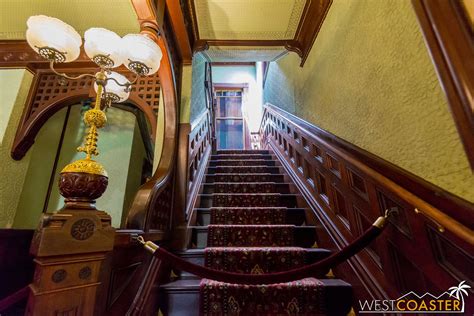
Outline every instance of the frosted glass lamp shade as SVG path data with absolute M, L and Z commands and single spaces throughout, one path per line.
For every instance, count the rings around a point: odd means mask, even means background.
M 129 34 L 123 37 L 123 44 L 126 51 L 125 56 L 128 60 L 124 62 L 128 69 L 140 75 L 151 75 L 157 72 L 159 68 L 162 55 L 161 49 L 159 47 L 156 43 L 145 35 L 137 34 Z
M 73 27 L 56 18 L 42 15 L 28 17 L 27 24 L 26 39 L 29 45 L 39 54 L 44 58 L 58 62 L 69 62 L 73 61 L 79 57 L 82 41 L 81 37 Z
M 105 90 L 105 97 L 111 99 L 113 103 L 118 103 L 123 102 L 128 99 L 130 93 L 125 86 L 120 86 L 116 81 L 123 85 L 130 83 L 128 79 L 124 76 L 116 72 L 111 71 L 110 73 L 107 73 L 107 78 L 110 79 L 106 81 Z M 95 82 L 94 88 L 97 93 L 98 86 Z M 117 80 L 115 81 L 108 78 L 110 78 Z
M 112 31 L 102 28 L 89 28 L 84 35 L 85 40 L 84 47 L 87 56 L 100 66 L 107 68 L 112 68 L 120 66 L 122 64 L 124 59 L 122 49 L 122 38 Z

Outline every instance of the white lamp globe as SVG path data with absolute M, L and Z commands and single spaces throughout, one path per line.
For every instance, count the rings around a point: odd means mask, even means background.
M 84 37 L 85 38 L 84 47 L 87 56 L 93 60 L 97 64 L 105 68 L 114 68 L 119 66 L 123 63 L 124 57 L 123 58 L 122 38 L 112 31 L 102 28 L 90 28 L 85 32 Z
M 137 34 L 129 34 L 123 37 L 123 44 L 126 49 L 126 54 L 125 58 L 128 59 L 125 64 L 128 69 L 140 75 L 151 75 L 157 72 L 159 68 L 162 55 L 161 49 L 159 47 L 156 43 L 145 35 Z
M 70 62 L 75 60 L 79 57 L 82 41 L 81 37 L 73 27 L 56 18 L 42 15 L 28 17 L 27 24 L 26 39 L 29 45 L 38 53 L 43 57 L 47 59 L 53 59 L 57 62 Z
M 110 73 L 107 73 L 107 78 L 112 78 L 117 81 L 111 80 L 107 80 L 105 87 L 105 91 L 106 93 L 105 97 L 111 99 L 115 103 L 120 103 L 125 101 L 129 98 L 130 93 L 125 86 L 120 86 L 116 81 L 123 85 L 124 84 L 130 83 L 128 79 L 124 76 L 116 72 L 111 71 Z M 97 93 L 98 87 L 94 82 L 94 88 Z

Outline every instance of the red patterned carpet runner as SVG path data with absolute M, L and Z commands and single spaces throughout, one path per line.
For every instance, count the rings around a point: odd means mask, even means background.
M 238 160 L 229 159 L 225 160 L 219 161 L 219 165 L 222 166 L 247 166 L 250 164 L 252 164 L 254 166 L 265 166 L 269 165 L 269 164 L 268 160 L 264 160 L 260 159 L 253 160 L 247 161 L 249 160 Z
M 268 171 L 278 169 L 274 167 L 262 166 L 218 166 L 220 167 L 215 167 L 215 173 L 273 173 Z
M 267 183 L 269 182 L 259 183 L 252 182 L 248 183 L 215 183 L 214 186 L 215 193 L 275 193 L 276 189 L 275 183 Z
M 258 274 L 285 271 L 303 266 L 305 262 L 306 249 L 297 247 L 212 247 L 205 249 L 205 262 L 206 266 L 217 270 L 249 274 Z
M 214 176 L 214 181 L 217 182 L 260 182 L 258 181 L 266 182 L 274 180 L 274 177 L 282 177 L 279 175 L 275 175 L 267 173 L 263 174 L 259 173 L 253 174 L 217 174 L 217 172 Z
M 205 201 L 210 209 L 210 223 L 207 227 L 207 248 L 205 248 L 205 266 L 222 271 L 251 274 L 275 273 L 289 270 L 303 266 L 308 254 L 307 249 L 295 247 L 295 226 L 287 224 L 288 207 L 296 207 L 296 202 L 289 201 L 290 190 L 285 178 L 268 154 L 258 156 L 256 151 L 250 159 L 238 151 L 226 151 L 226 155 L 220 155 L 213 163 L 208 183 L 213 185 L 212 200 Z M 201 315 L 215 316 L 220 315 L 228 316 L 241 315 L 246 316 L 269 315 L 325 315 L 324 300 L 324 284 L 313 277 L 292 282 L 266 285 L 243 285 L 226 283 L 203 279 L 200 284 L 200 309 Z
M 285 283 L 274 284 L 270 285 L 242 285 L 225 283 L 204 279 L 201 281 L 200 288 L 202 298 L 201 301 L 201 309 L 204 315 L 215 316 L 220 315 L 244 315 L 248 316 L 279 315 L 325 315 L 324 310 L 324 296 L 322 283 L 314 278 L 308 278 L 302 280 Z
M 279 224 L 284 224 L 286 221 L 286 208 L 268 207 L 246 208 L 229 207 L 223 208 L 211 208 L 211 224 L 237 225 L 256 224 L 260 225 Z
M 210 247 L 285 247 L 293 245 L 294 235 L 294 225 L 208 225 L 208 235 L 207 246 Z
M 230 206 L 237 207 L 274 207 L 280 205 L 280 194 L 228 194 L 219 193 L 213 195 L 213 206 L 218 207 Z

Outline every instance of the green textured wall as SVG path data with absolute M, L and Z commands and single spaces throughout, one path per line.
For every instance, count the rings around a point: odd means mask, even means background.
M 128 169 L 128 174 L 126 180 L 126 189 L 124 193 L 124 198 L 122 216 L 121 221 L 124 222 L 127 214 L 130 208 L 130 206 L 137 191 L 141 184 L 144 161 L 146 154 L 144 143 L 141 135 L 138 123 L 135 123 L 135 127 L 134 129 L 131 150 L 130 155 L 130 159 Z
M 290 54 L 270 66 L 264 93 L 265 101 L 275 104 L 358 146 L 363 148 L 469 201 L 474 202 L 474 177 L 470 169 L 444 95 L 428 53 L 410 0 L 334 0 L 310 54 L 303 68 L 299 68 L 300 59 L 294 54 Z
M 48 188 L 60 139 L 61 132 L 63 128 L 66 115 L 67 109 L 62 109 L 53 115 L 43 126 L 36 137 L 35 142 L 31 148 L 30 161 L 26 175 L 26 180 L 22 189 L 13 225 L 14 228 L 21 228 L 30 229 L 36 227 L 40 219 L 48 192 Z M 57 182 L 53 182 L 52 190 L 57 190 Z
M 190 65 L 184 65 L 182 71 L 181 89 L 180 108 L 180 123 L 189 123 L 190 121 L 191 104 L 192 84 L 192 69 L 194 68 Z
M 20 196 L 30 160 L 30 152 L 21 161 L 16 161 L 11 158 L 10 153 L 19 121 L 23 111 L 27 96 L 33 77 L 29 71 L 22 69 L 2 69 L 0 72 L 0 99 L 2 103 L 0 113 L 0 172 L 2 179 L 0 182 L 0 228 L 11 227 L 13 223 Z
M 163 97 L 160 97 L 159 102 L 158 114 L 157 123 L 157 129 L 155 143 L 154 153 L 153 170 L 153 175 L 156 170 L 160 162 L 163 149 L 164 135 L 165 117 L 165 113 Z M 162 96 L 162 89 L 160 89 L 160 96 Z
M 97 200 L 97 208 L 105 211 L 111 215 L 112 219 L 112 224 L 115 228 L 120 226 L 127 184 L 128 168 L 130 164 L 132 146 L 135 127 L 135 117 L 132 113 L 110 107 L 107 112 L 107 125 L 99 131 L 99 140 L 98 145 L 99 155 L 94 159 L 101 163 L 107 171 L 109 178 L 109 184 L 107 189 L 103 196 Z M 72 106 L 65 134 L 63 145 L 59 156 L 58 165 L 54 182 L 56 184 L 58 180 L 59 174 L 63 167 L 75 160 L 84 158 L 84 154 L 76 152 L 76 148 L 82 144 L 86 129 L 82 119 L 83 114 L 80 106 Z M 63 205 L 63 197 L 59 195 L 59 191 L 56 185 L 52 189 L 50 200 L 48 204 L 48 211 L 52 212 L 60 209 Z
M 191 123 L 201 115 L 205 111 L 207 107 L 206 103 L 205 90 L 205 67 L 206 59 L 202 54 L 198 53 L 193 57 L 192 68 L 192 86 L 190 106 L 190 121 Z

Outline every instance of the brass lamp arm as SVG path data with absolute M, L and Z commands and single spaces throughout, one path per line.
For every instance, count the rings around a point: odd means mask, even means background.
M 64 78 L 71 80 L 75 80 L 80 79 L 86 77 L 96 78 L 95 77 L 95 75 L 91 74 L 82 74 L 78 76 L 75 77 L 69 76 L 64 73 L 60 73 L 54 69 L 54 61 L 50 61 L 50 69 L 57 75 Z
M 107 78 L 106 81 L 110 80 L 114 81 L 117 85 L 125 87 L 127 90 L 130 89 L 131 86 L 136 83 L 139 77 L 139 75 L 135 75 L 135 77 L 133 81 L 132 82 L 128 82 L 124 84 L 123 84 L 119 82 L 114 78 L 110 77 Z

